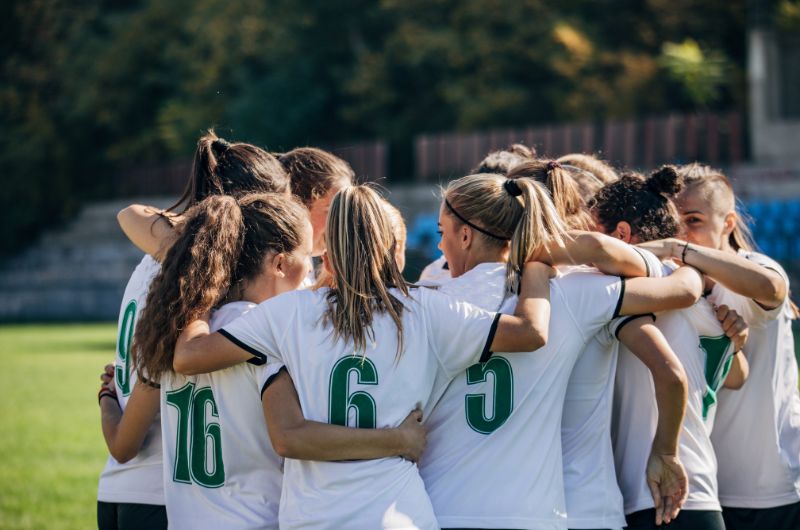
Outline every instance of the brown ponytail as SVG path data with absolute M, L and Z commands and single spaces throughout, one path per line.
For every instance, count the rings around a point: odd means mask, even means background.
M 510 146 L 506 149 L 491 152 L 482 160 L 480 164 L 471 171 L 472 174 L 497 174 L 506 175 L 512 169 L 521 163 L 536 157 L 536 150 L 532 147 L 517 143 Z
M 211 195 L 226 195 L 239 196 L 249 193 L 286 193 L 289 188 L 289 176 L 275 156 L 252 144 L 238 142 L 231 143 L 217 136 L 213 130 L 209 131 L 199 139 L 193 160 L 189 179 L 182 195 L 167 211 L 176 211 L 182 206 L 181 213 Z
M 146 304 L 136 328 L 132 350 L 135 365 L 146 377 L 158 381 L 164 374 L 172 372 L 173 351 L 179 334 L 187 324 L 223 302 L 228 295 L 239 288 L 243 282 L 257 276 L 261 271 L 264 258 L 268 252 L 291 252 L 300 245 L 304 228 L 308 222 L 308 211 L 297 201 L 283 194 L 252 194 L 237 200 L 228 196 L 211 196 L 187 211 L 185 219 L 178 227 L 178 238 L 167 253 L 160 271 L 151 285 Z
M 589 230 L 592 226 L 592 220 L 586 209 L 585 203 L 580 194 L 578 187 L 567 169 L 563 168 L 558 161 L 537 159 L 525 162 L 512 169 L 508 174 L 508 178 L 528 177 L 544 185 L 550 193 L 553 203 L 562 219 L 568 228 L 574 230 Z

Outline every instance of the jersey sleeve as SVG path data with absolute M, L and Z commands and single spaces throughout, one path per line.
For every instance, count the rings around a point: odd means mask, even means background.
M 428 336 L 428 343 L 447 376 L 452 378 L 473 364 L 486 361 L 491 354 L 490 348 L 501 314 L 490 312 L 468 303 L 459 301 L 447 295 L 428 289 L 420 289 L 419 298 L 423 306 Z
M 646 272 L 646 277 L 662 277 L 669 274 L 665 273 L 664 265 L 658 257 L 648 250 L 633 246 L 632 248 L 642 257 L 645 264 Z
M 574 272 L 560 278 L 558 283 L 567 300 L 570 310 L 585 338 L 589 338 L 611 321 L 618 317 L 623 301 L 625 281 L 619 277 L 603 275 L 599 273 Z
M 289 322 L 294 314 L 294 297 L 290 295 L 285 295 L 270 299 L 260 304 L 242 316 L 220 328 L 218 332 L 235 344 L 253 355 L 253 364 L 277 363 L 282 365 L 281 346 L 285 332 L 289 329 Z
M 260 390 L 260 394 L 262 398 L 265 390 L 270 384 L 281 372 L 286 370 L 286 366 L 281 363 L 273 360 L 260 366 L 256 367 L 256 374 L 258 386 Z

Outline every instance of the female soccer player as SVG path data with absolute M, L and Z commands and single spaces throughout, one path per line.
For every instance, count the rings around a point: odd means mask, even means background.
M 126 287 L 119 316 L 117 350 L 113 373 L 115 391 L 106 391 L 99 393 L 103 433 L 110 455 L 99 482 L 98 495 L 98 526 L 102 529 L 131 527 L 166 528 L 162 475 L 161 429 L 158 419 L 159 395 L 157 390 L 138 381 L 136 371 L 131 365 L 130 349 L 134 330 L 142 311 L 150 283 L 159 270 L 159 264 L 147 254 L 134 272 Z M 150 235 L 150 227 L 171 226 L 169 213 L 186 210 L 210 195 L 243 193 L 249 191 L 284 192 L 288 190 L 289 179 L 280 163 L 271 155 L 258 147 L 245 143 L 229 143 L 210 131 L 199 140 L 194 157 L 191 174 L 184 192 L 175 205 L 167 209 L 168 215 L 154 225 L 152 220 L 140 229 L 141 234 Z M 120 213 L 121 223 L 131 212 L 127 208 Z
M 715 460 L 709 437 L 715 408 L 716 393 L 725 381 L 733 361 L 735 348 L 707 300 L 701 299 L 685 310 L 660 313 L 656 324 L 667 339 L 686 370 L 689 392 L 686 415 L 681 428 L 679 445 L 671 447 L 672 454 L 680 454 L 689 477 L 689 494 L 680 514 L 671 524 L 679 528 L 723 528 L 717 496 Z M 656 426 L 662 415 L 661 407 L 656 408 L 656 402 L 663 393 L 658 381 L 628 349 L 623 347 L 618 359 L 614 407 L 614 436 L 618 478 L 624 499 L 624 510 L 629 528 L 655 528 L 660 522 L 658 515 L 658 499 L 654 499 L 646 479 L 652 453 L 663 443 Z M 671 198 L 681 190 L 681 180 L 674 167 L 665 166 L 647 178 L 634 174 L 626 174 L 618 181 L 603 188 L 595 197 L 593 213 L 599 230 L 631 243 L 639 243 L 673 235 L 680 229 L 680 219 Z M 672 273 L 648 252 L 650 273 L 657 277 Z M 732 312 L 727 328 L 732 337 L 737 335 L 743 325 Z
M 687 187 L 677 200 L 686 230 L 686 242 L 674 240 L 653 243 L 654 252 L 678 259 L 698 268 L 715 282 L 709 296 L 711 302 L 737 310 L 750 325 L 750 336 L 744 351 L 750 366 L 748 383 L 738 392 L 721 391 L 712 439 L 719 464 L 719 494 L 726 526 L 729 530 L 771 528 L 780 530 L 800 527 L 800 399 L 797 388 L 797 365 L 794 353 L 791 320 L 796 317 L 796 311 L 788 296 L 789 282 L 786 273 L 778 263 L 766 256 L 752 250 L 746 226 L 736 212 L 734 191 L 725 175 L 706 166 L 694 164 L 682 168 Z
M 487 363 L 474 365 L 454 379 L 428 417 L 429 444 L 420 468 L 442 528 L 566 528 L 561 460 L 561 414 L 566 386 L 572 367 L 587 341 L 614 317 L 649 310 L 653 302 L 641 298 L 666 285 L 653 289 L 653 279 L 634 279 L 624 283 L 619 278 L 601 275 L 591 269 L 572 270 L 551 281 L 552 316 L 547 346 L 529 356 L 494 355 Z M 441 248 L 453 268 L 454 279 L 441 287 L 442 292 L 501 311 L 513 298 L 513 286 L 519 269 L 518 264 L 533 256 L 556 263 L 593 262 L 608 270 L 615 260 L 613 254 L 618 252 L 628 270 L 643 276 L 645 268 L 640 256 L 625 244 L 598 234 L 583 234 L 560 249 L 550 244 L 540 254 L 527 238 L 528 226 L 535 219 L 555 228 L 562 224 L 542 185 L 530 178 L 507 179 L 499 175 L 472 175 L 449 183 L 440 212 Z M 590 240 L 615 249 L 592 257 Z M 677 300 L 687 295 L 674 289 L 663 293 Z M 540 161 L 537 166 L 541 174 L 549 170 L 549 161 Z
M 397 425 L 406 414 L 399 412 L 420 403 L 425 408 L 451 378 L 473 363 L 490 358 L 492 351 L 532 351 L 544 344 L 548 317 L 547 284 L 551 269 L 539 263 L 526 264 L 516 315 L 496 315 L 423 288 L 409 288 L 398 271 L 394 257 L 394 237 L 377 193 L 365 186 L 354 186 L 339 192 L 332 202 L 326 231 L 327 247 L 324 263 L 333 274 L 335 286 L 314 291 L 300 291 L 272 299 L 212 335 L 203 320 L 188 325 L 177 346 L 175 363 L 212 356 L 228 356 L 233 360 L 266 354 L 285 366 L 294 381 L 304 414 L 308 419 L 363 428 Z M 438 528 L 430 503 L 415 465 L 396 459 L 334 463 L 300 461 L 286 460 L 280 520 L 281 528 Z M 279 404 L 267 417 L 272 438 L 281 425 L 272 419 L 281 413 Z M 545 230 L 538 224 L 532 238 L 543 242 Z

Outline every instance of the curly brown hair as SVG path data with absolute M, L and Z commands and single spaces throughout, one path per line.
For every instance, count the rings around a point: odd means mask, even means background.
M 187 211 L 185 218 L 178 227 L 177 239 L 167 253 L 160 271 L 152 282 L 142 314 L 136 327 L 132 349 L 133 359 L 138 372 L 147 379 L 159 381 L 164 374 L 172 372 L 174 348 L 178 337 L 187 324 L 223 302 L 232 290 L 259 275 L 263 267 L 263 261 L 269 252 L 290 253 L 301 245 L 305 226 L 308 222 L 308 211 L 297 200 L 284 194 L 251 194 L 238 199 L 227 196 L 215 196 L 209 197 Z
M 595 196 L 593 210 L 606 232 L 614 232 L 619 222 L 627 222 L 631 228 L 631 236 L 637 238 L 641 242 L 673 237 L 679 233 L 681 224 L 679 215 L 673 199 L 683 188 L 683 180 L 674 166 L 664 166 L 654 172 L 647 178 L 637 173 L 626 173 L 616 182 L 604 186 Z

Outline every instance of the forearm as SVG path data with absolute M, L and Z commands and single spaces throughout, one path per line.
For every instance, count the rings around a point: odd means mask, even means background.
M 175 230 L 173 222 L 178 219 L 168 220 L 159 208 L 135 204 L 127 207 L 117 214 L 118 223 L 129 240 L 141 250 L 160 261 L 174 240 Z
M 626 286 L 620 311 L 621 315 L 629 315 L 649 313 L 687 308 L 695 304 L 702 294 L 703 285 L 702 276 L 695 270 L 690 267 L 681 267 L 669 276 L 660 278 L 633 278 L 626 281 Z
M 366 460 L 397 456 L 402 453 L 402 437 L 397 429 L 359 429 L 305 420 L 294 427 L 281 429 L 281 432 L 274 433 L 270 430 L 270 438 L 277 453 L 286 458 L 321 461 L 354 460 Z
M 597 269 L 606 274 L 628 277 L 635 277 L 646 276 L 647 270 L 642 256 L 627 243 L 599 233 L 574 231 L 563 247 L 553 243 L 547 245 L 542 260 L 552 265 L 594 265 Z
M 117 400 L 109 397 L 105 397 L 101 399 L 99 404 L 101 413 L 101 426 L 102 432 L 108 451 L 115 459 L 120 460 L 121 455 L 117 447 L 117 435 L 119 426 L 122 416 L 122 411 Z
M 724 382 L 724 387 L 729 389 L 736 390 L 741 389 L 749 376 L 749 364 L 743 352 L 739 351 L 734 356 L 732 361 L 730 370 Z
M 784 301 L 787 293 L 786 281 L 775 271 L 770 270 L 732 253 L 681 242 L 674 242 L 672 254 L 674 258 L 683 260 L 685 264 L 695 267 L 729 289 L 741 295 L 755 300 L 768 307 L 776 307 Z
M 688 393 L 687 377 L 681 363 L 661 332 L 647 316 L 629 322 L 619 333 L 620 341 L 645 364 L 651 373 L 654 384 L 658 418 L 656 431 L 652 446 L 653 452 L 664 455 L 676 455 L 681 427 L 684 416 Z
M 553 270 L 548 266 L 538 263 L 527 263 L 525 267 L 520 285 L 520 291 L 514 315 L 501 315 L 491 347 L 492 351 L 509 352 L 526 352 L 533 351 L 545 345 L 547 341 L 550 318 L 550 278 Z
M 212 372 L 230 367 L 253 358 L 253 354 L 243 349 L 218 333 L 211 334 L 208 321 L 209 316 L 207 315 L 188 324 L 178 339 L 173 358 L 173 368 L 175 372 L 185 375 L 193 375 Z

